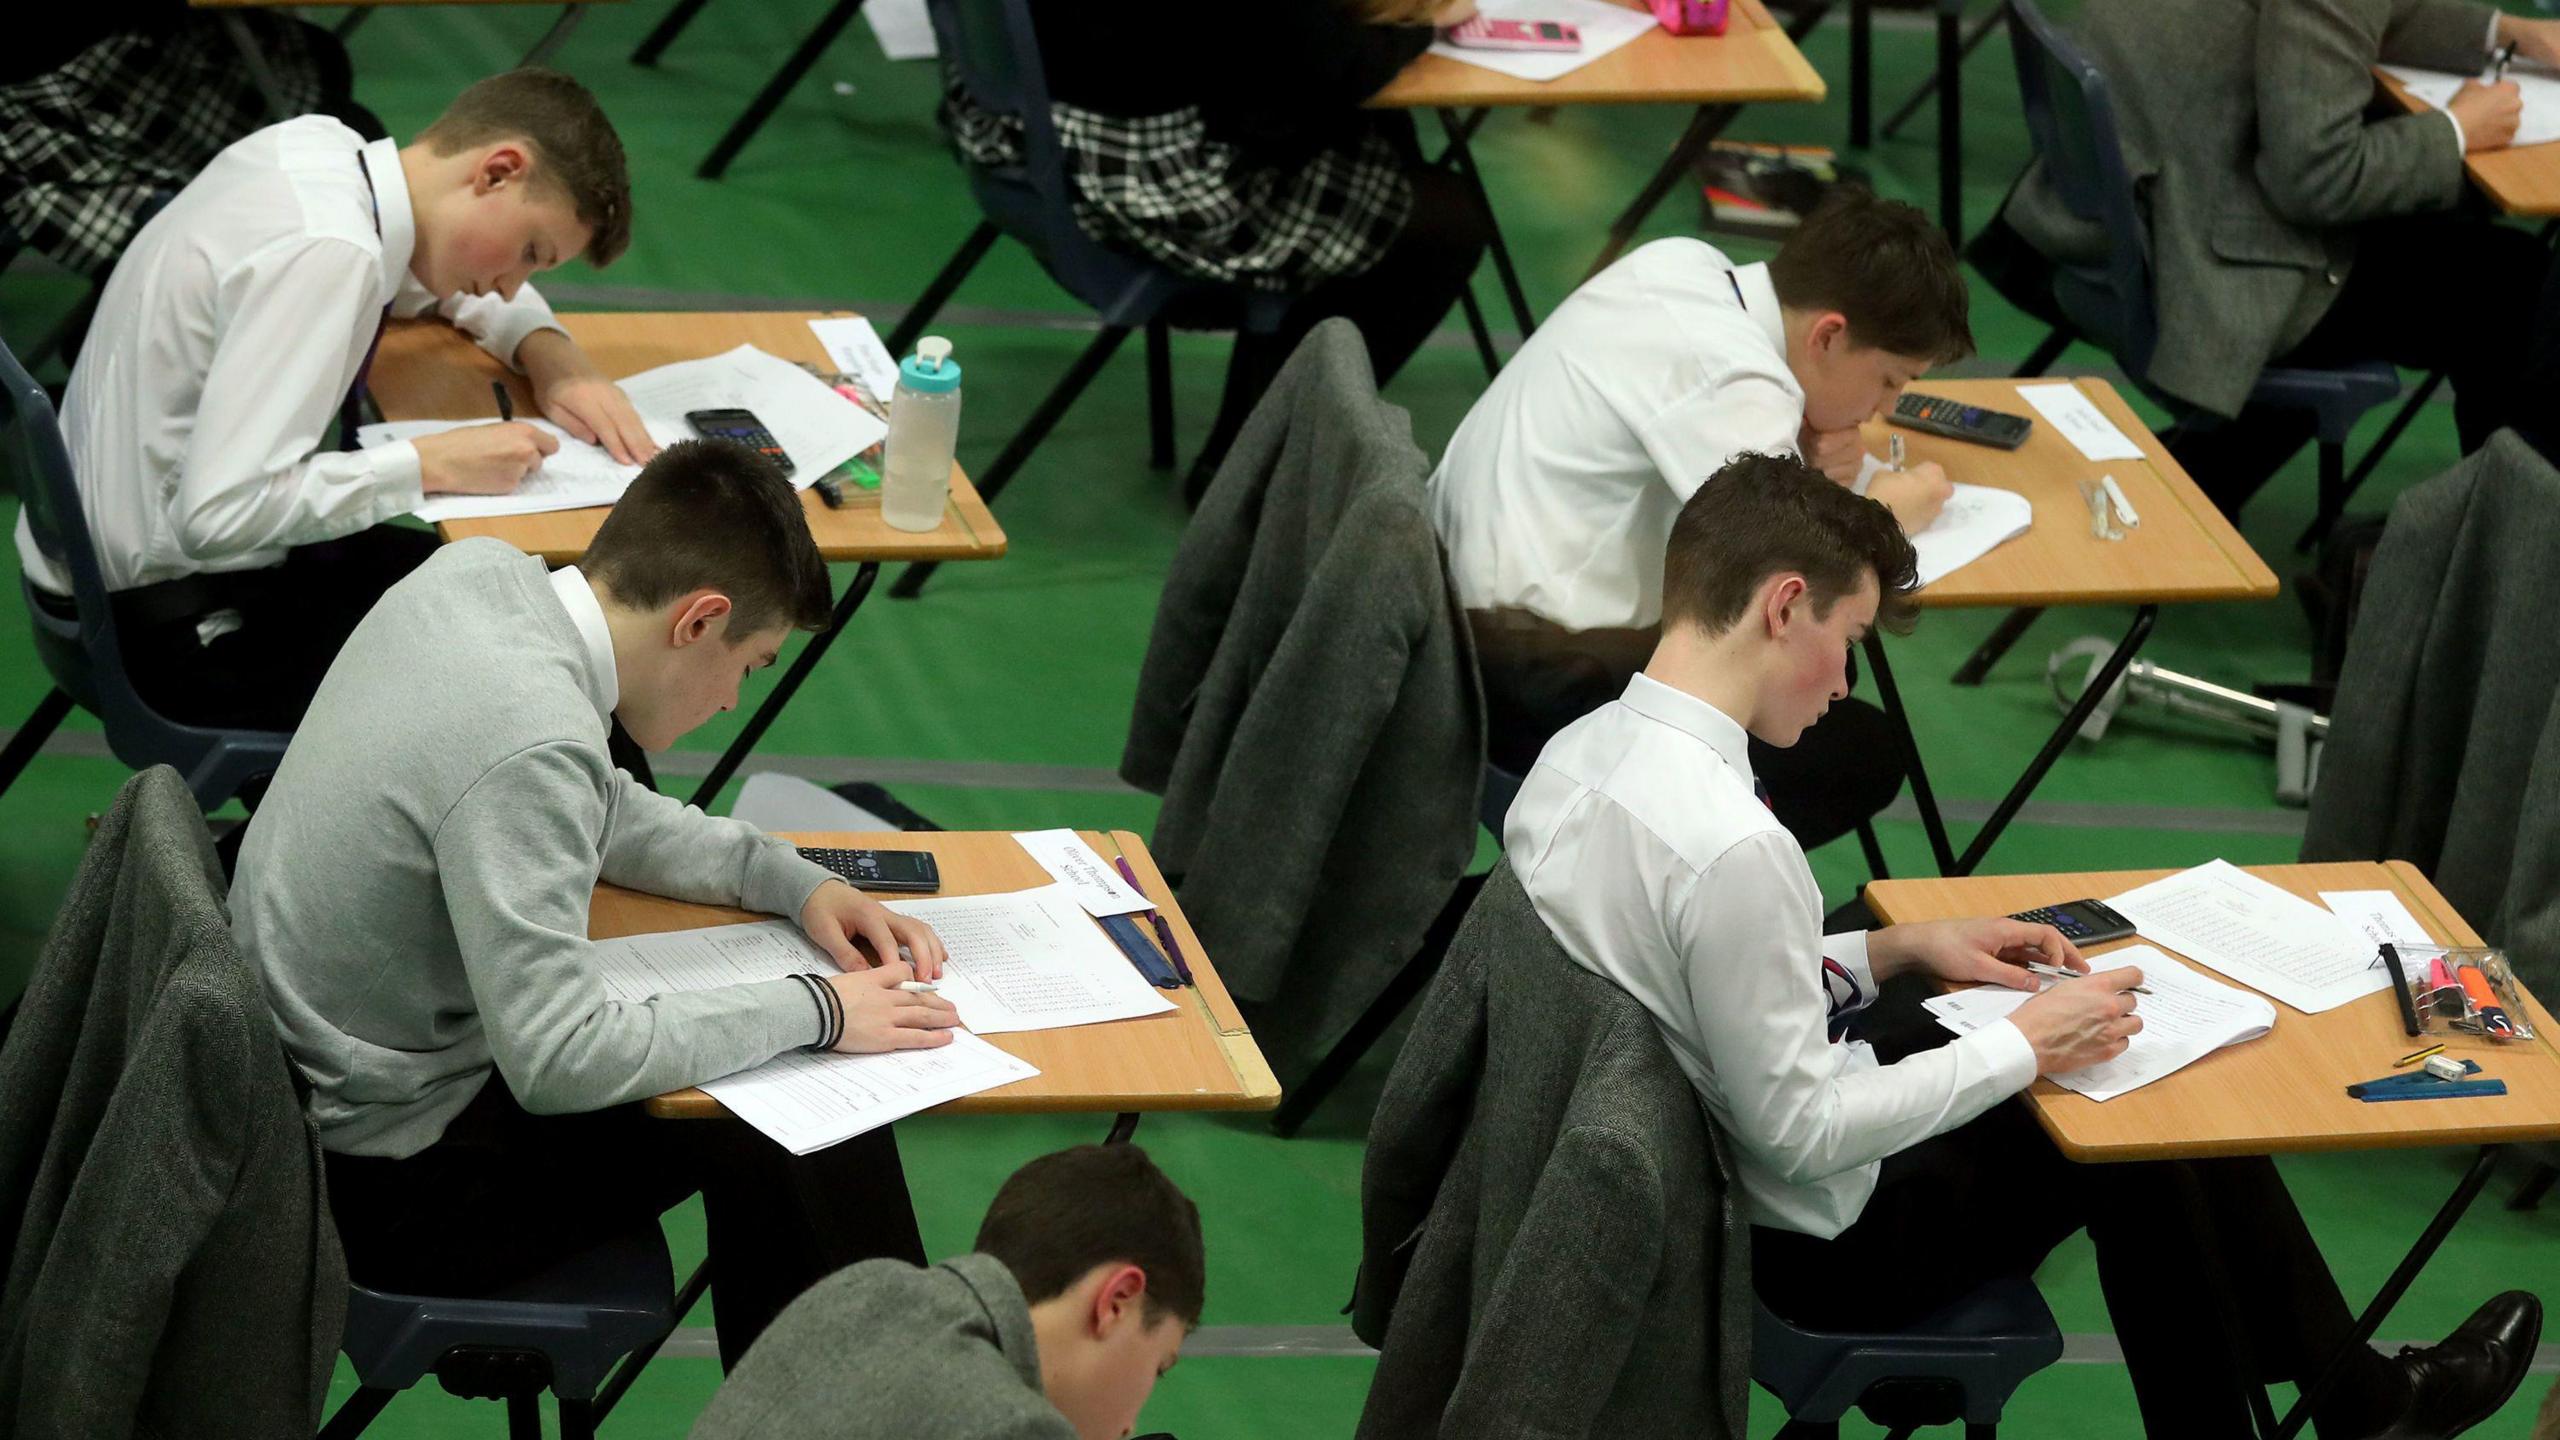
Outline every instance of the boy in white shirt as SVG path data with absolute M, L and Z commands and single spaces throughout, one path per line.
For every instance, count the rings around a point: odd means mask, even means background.
M 1959 263 L 1935 223 L 1913 207 L 1844 189 L 1804 221 L 1771 263 L 1738 266 L 1704 241 L 1671 238 L 1643 246 L 1579 288 L 1514 356 L 1464 420 L 1431 480 L 1433 515 L 1475 637 L 1486 690 L 1491 758 L 1505 769 L 1524 771 L 1554 731 L 1615 696 L 1650 653 L 1661 615 L 1663 545 L 1680 505 L 1726 461 L 1742 453 L 1801 454 L 1835 480 L 1886 502 L 1913 533 L 1929 524 L 1949 492 L 1947 477 L 1931 463 L 1876 474 L 1856 431 L 1928 368 L 1972 353 L 1967 293 Z M 1859 703 L 1837 710 L 1798 756 L 1755 750 L 1783 822 L 1809 849 L 1844 833 L 1891 801 L 1902 780 L 1902 744 L 1879 710 Z
M 435 552 L 432 533 L 388 524 L 432 493 L 507 493 L 557 444 L 531 424 L 494 424 L 362 449 L 325 450 L 330 426 L 365 377 L 388 317 L 438 313 L 530 380 L 544 417 L 632 463 L 657 449 L 630 403 L 558 326 L 528 277 L 581 254 L 606 265 L 628 246 L 631 208 L 622 146 L 591 96 L 566 75 L 523 69 L 474 84 L 410 145 L 370 142 L 330 116 L 304 116 L 259 130 L 223 151 L 138 233 L 111 276 L 65 392 L 62 421 L 88 527 L 112 601 L 124 664 L 145 701 L 181 723 L 292 730 L 339 647 L 380 593 Z M 22 512 L 16 541 L 26 574 L 68 609 L 69 573 L 41 545 Z
M 2063 1237 L 2087 1227 L 2148 1434 L 2185 1437 L 2252 1434 L 2247 1385 L 2308 1378 L 2352 1337 L 2352 1318 L 2272 1163 L 2262 1158 L 2088 1166 L 2068 1162 L 2020 1107 L 2001 1104 L 2042 1074 L 2064 1073 L 2119 1055 L 2141 1026 L 2130 967 L 2054 983 L 2002 1022 L 1885 1065 L 1857 1037 L 1857 1015 L 1894 973 L 2036 989 L 2025 959 L 2090 968 L 2054 928 L 1998 917 L 1823 936 L 1819 895 L 1801 850 L 1758 797 L 1745 734 L 1785 748 L 1845 694 L 1848 650 L 1876 624 L 1908 628 L 1917 561 L 1892 516 L 1787 456 L 1746 455 L 1723 468 L 1682 506 L 1668 539 L 1660 646 L 1621 696 L 1556 735 L 1531 771 L 1506 823 L 1507 852 L 1538 912 L 1576 962 L 1619 983 L 1648 1008 L 1733 1148 L 1762 1300 L 1792 1321 L 1823 1330 L 1894 1330 L 1959 1299 L 1999 1273 L 2030 1273 Z M 2314 1413 L 2324 1440 L 2396 1433 L 2451 1435 L 2497 1410 L 2528 1368 L 2539 1333 L 2539 1302 L 2516 1291 L 2491 1300 L 2445 1343 L 2388 1360 L 2359 1344 Z M 2231 1281 L 2228 1306 L 2207 1289 L 2217 1272 Z

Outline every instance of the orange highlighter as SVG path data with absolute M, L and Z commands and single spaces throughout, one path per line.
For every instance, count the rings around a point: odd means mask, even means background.
M 2457 973 L 2460 984 L 2485 1033 L 2497 1038 L 2513 1038 L 2513 1027 L 2483 971 L 2478 966 L 2465 964 L 2459 967 Z

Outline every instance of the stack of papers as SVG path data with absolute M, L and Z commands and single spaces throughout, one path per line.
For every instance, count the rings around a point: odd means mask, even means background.
M 951 957 L 938 990 L 959 1009 L 963 1024 L 982 1034 L 1082 1025 L 1160 1013 L 1176 1008 L 1141 975 L 1086 914 L 1069 888 L 1055 884 L 1007 894 L 887 901 L 886 907 L 933 926 Z
M 1547 83 L 1600 59 L 1656 27 L 1649 10 L 1595 0 L 1482 0 L 1477 11 L 1487 19 L 1562 22 L 1578 27 L 1581 43 L 1579 50 L 1561 52 L 1484 50 L 1457 47 L 1440 38 L 1431 45 L 1430 53 L 1524 80 Z
M 2376 964 L 2377 945 L 2337 915 L 2219 859 L 2107 899 L 2107 903 L 2134 923 L 2141 935 L 2306 1013 L 2318 1013 L 2389 986 L 2388 973 Z
M 725 354 L 661 366 L 620 381 L 653 438 L 663 445 L 692 436 L 687 412 L 740 407 L 752 411 L 792 459 L 794 486 L 803 488 L 886 437 L 886 424 L 795 365 L 749 344 Z M 563 445 L 512 494 L 499 496 L 430 495 L 414 513 L 431 523 L 455 519 L 530 513 L 613 504 L 641 468 L 617 463 L 602 448 L 576 440 L 543 421 L 528 421 L 549 430 Z M 495 416 L 469 421 L 403 421 L 364 426 L 358 442 L 366 447 L 494 422 Z
M 2091 960 L 2094 969 L 2139 967 L 2150 994 L 2136 997 L 2136 1013 L 2145 1024 L 2118 1057 L 2052 1078 L 2057 1084 L 2102 1103 L 2172 1073 L 2218 1049 L 2268 1034 L 2277 1020 L 2275 1008 L 2260 996 L 2209 980 L 2150 946 L 2133 946 Z M 1923 1004 L 1948 1029 L 1968 1034 L 2007 1016 L 2034 996 L 2024 991 L 1989 986 L 1932 997 Z
M 2560 78 L 2547 68 L 2525 62 L 2510 63 L 2505 78 L 2519 87 L 2524 111 L 2510 145 L 2511 149 L 2560 141 Z M 2413 97 L 2440 110 L 2445 108 L 2464 82 L 2476 79 L 2486 84 L 2490 74 L 2486 67 L 2477 75 L 2425 70 L 2407 66 L 2387 65 L 2377 67 L 2397 78 Z
M 1918 556 L 1919 582 L 1924 588 L 2032 528 L 2033 506 L 2023 495 L 1992 487 L 1956 483 L 1946 504 L 1929 528 L 1911 538 Z

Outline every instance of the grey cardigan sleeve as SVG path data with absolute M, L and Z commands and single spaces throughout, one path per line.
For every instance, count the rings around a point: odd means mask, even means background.
M 796 919 L 812 893 L 833 876 L 826 869 L 801 857 L 789 842 L 742 821 L 708 816 L 697 808 L 658 793 L 615 770 L 602 848 L 600 877 L 606 881 L 652 894 L 707 904 L 731 905 Z
M 2476 65 L 2489 20 L 2487 10 L 2444 0 L 2395 16 L 2389 0 L 2266 0 L 2259 8 L 2256 60 L 2259 140 L 2257 179 L 2276 212 L 2309 229 L 2338 229 L 2382 218 L 2446 208 L 2459 198 L 2463 183 L 2462 155 L 2443 116 L 2421 113 L 2367 122 L 2375 85 L 2370 67 L 2385 55 L 2386 36 L 2442 62 L 2447 24 L 2438 12 L 2456 12 L 2473 17 L 2468 64 Z
M 434 836 L 433 850 L 468 983 L 494 1063 L 522 1104 L 533 1113 L 572 1113 L 599 1109 L 732 1074 L 819 1039 L 822 1023 L 807 986 L 792 978 L 622 1002 L 610 998 L 592 965 L 587 928 L 597 834 L 605 828 L 606 759 L 587 746 L 555 743 L 528 748 L 491 769 L 449 811 Z
M 2477 71 L 2490 51 L 2492 8 L 2469 0 L 2396 0 L 2382 37 L 2379 55 L 2381 62 L 2460 72 Z

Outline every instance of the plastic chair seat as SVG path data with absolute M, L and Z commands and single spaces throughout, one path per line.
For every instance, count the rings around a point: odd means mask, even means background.
M 673 1325 L 674 1288 L 670 1256 L 656 1224 L 631 1229 L 492 1296 L 465 1299 L 385 1293 L 352 1285 L 342 1346 L 364 1387 L 405 1390 L 429 1373 L 453 1350 L 519 1351 L 543 1355 L 551 1366 L 550 1390 L 565 1400 L 591 1400 L 619 1358 L 667 1332 Z
M 1262 334 L 1276 330 L 1293 296 L 1258 292 L 1246 287 L 1190 279 L 1142 257 L 1128 255 L 1085 239 L 1073 246 L 1074 255 L 1053 255 L 1046 239 L 1059 219 L 1027 178 L 1016 171 L 963 165 L 972 194 L 984 217 L 1002 233 L 1022 244 L 1059 286 L 1096 313 L 1103 324 L 1138 330 L 1162 318 L 1187 329 L 1241 329 Z
M 2397 399 L 2402 388 L 2398 369 L 2387 362 L 2376 361 L 2337 369 L 2262 368 L 2247 403 L 2252 406 L 2312 413 L 2320 444 L 2344 444 L 2357 421 L 2367 412 Z
M 2030 1277 L 2008 1275 L 1895 1334 L 1832 1334 L 1797 1328 L 1756 1300 L 1753 1379 L 1783 1402 L 1791 1419 L 1820 1425 L 1838 1421 L 1880 1384 L 1899 1381 L 1935 1382 L 1958 1391 L 1957 1415 L 1970 1425 L 1996 1425 L 2010 1396 L 2025 1379 L 2059 1360 L 2064 1344 L 2049 1309 Z

